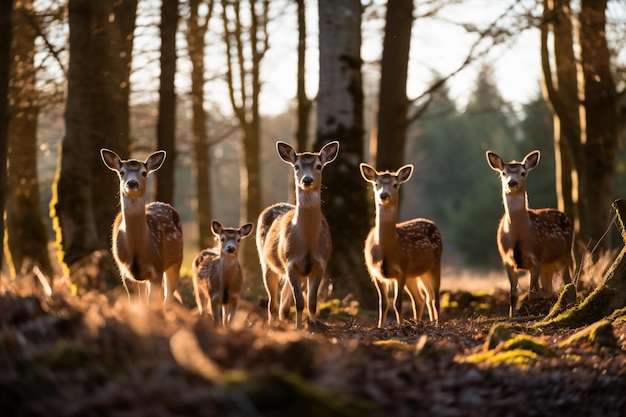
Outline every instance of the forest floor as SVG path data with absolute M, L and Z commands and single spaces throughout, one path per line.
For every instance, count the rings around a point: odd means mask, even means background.
M 612 333 L 592 342 L 588 340 L 563 344 L 577 329 L 532 326 L 549 309 L 551 300 L 531 304 L 517 320 L 506 319 L 508 292 L 500 288 L 489 291 L 468 291 L 457 289 L 443 292 L 440 323 L 407 321 L 376 328 L 376 312 L 361 310 L 354 299 L 332 300 L 320 306 L 320 323 L 315 330 L 294 330 L 291 322 L 268 327 L 263 309 L 244 303 L 229 329 L 217 327 L 180 304 L 167 309 L 130 307 L 124 294 L 108 295 L 92 292 L 77 297 L 68 285 L 57 285 L 52 295 L 30 294 L 22 290 L 0 290 L 0 415 L 7 416 L 45 415 L 90 416 L 409 416 L 422 415 L 445 416 L 626 416 L 626 323 L 612 322 Z M 507 347 L 505 342 L 485 347 L 495 327 L 532 342 Z

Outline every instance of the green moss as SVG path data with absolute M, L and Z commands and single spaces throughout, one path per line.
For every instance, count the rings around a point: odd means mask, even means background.
M 574 344 L 582 342 L 586 342 L 594 346 L 608 346 L 612 347 L 616 346 L 616 342 L 611 321 L 609 320 L 600 320 L 580 330 L 558 345 L 561 348 Z
M 531 351 L 523 349 L 514 349 L 512 350 L 496 352 L 498 351 L 490 351 L 469 356 L 465 361 L 469 363 L 482 363 L 491 365 L 504 364 L 513 365 L 523 367 L 529 366 L 530 362 L 537 359 L 539 355 Z
M 510 328 L 505 324 L 495 324 L 490 330 L 487 339 L 484 344 L 484 350 L 488 350 L 495 349 L 499 345 L 512 337 L 512 332 Z
M 549 313 L 544 320 L 548 320 L 553 318 L 563 313 L 567 310 L 575 305 L 577 300 L 577 296 L 576 289 L 575 285 L 570 283 L 565 286 L 561 292 L 557 301 L 553 306 Z
M 533 337 L 526 335 L 518 335 L 504 342 L 503 350 L 508 351 L 513 350 L 517 350 L 521 349 L 533 352 L 538 355 L 548 357 L 554 357 L 555 353 L 542 341 Z

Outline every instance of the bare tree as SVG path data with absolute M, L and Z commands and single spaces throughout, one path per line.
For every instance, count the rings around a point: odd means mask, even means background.
M 222 1 L 222 16 L 227 62 L 227 71 L 226 76 L 231 104 L 240 126 L 243 145 L 243 162 L 240 173 L 240 194 L 245 209 L 241 213 L 241 224 L 257 217 L 261 210 L 260 132 L 261 128 L 261 118 L 259 112 L 259 97 L 261 89 L 260 68 L 262 60 L 269 47 L 269 41 L 267 29 L 269 5 L 269 0 L 250 0 L 245 2 Z M 244 268 L 250 269 L 258 264 L 255 246 L 249 242 L 245 242 L 242 247 Z M 246 18 L 242 14 L 242 5 L 247 7 Z
M 413 0 L 388 0 L 381 66 L 381 72 L 378 113 L 377 136 L 376 168 L 380 170 L 388 169 L 395 170 L 404 163 L 404 154 L 406 138 L 407 115 L 409 103 L 406 93 L 409 54 L 413 16 Z
M 369 230 L 369 219 L 373 216 L 368 211 L 366 183 L 358 176 L 359 165 L 364 156 L 363 95 L 361 69 L 361 5 L 359 0 L 341 1 L 319 0 L 319 26 L 320 76 L 317 109 L 317 135 L 315 149 L 319 149 L 329 141 L 335 139 L 342 143 L 337 161 L 325 171 L 324 180 L 325 185 L 323 210 L 332 231 L 333 252 L 329 264 L 329 273 L 338 294 L 353 293 L 366 304 L 374 305 L 376 299 L 374 289 L 364 268 L 363 243 Z
M 66 134 L 64 138 L 54 186 L 51 207 L 58 242 L 62 248 L 61 257 L 64 265 L 68 266 L 96 250 L 110 248 L 110 237 L 111 225 L 117 209 L 115 199 L 106 196 L 116 196 L 118 189 L 118 182 L 105 173 L 106 169 L 99 160 L 99 148 L 105 147 L 123 150 L 128 143 L 128 76 L 136 0 L 129 0 L 114 5 L 109 2 L 93 2 L 89 0 L 71 0 L 68 5 L 69 17 L 69 50 L 68 89 L 65 113 Z
M 162 202 L 173 203 L 174 197 L 174 172 L 177 153 L 175 143 L 176 119 L 176 98 L 175 85 L 176 63 L 176 35 L 179 17 L 178 0 L 162 1 L 160 29 L 161 33 L 160 76 L 159 99 L 159 111 L 157 125 L 157 145 L 158 149 L 167 151 L 169 163 L 163 166 L 156 182 L 156 192 L 155 199 Z
M 0 180 L 0 209 L 0 213 L 4 213 L 6 197 L 6 189 L 7 185 L 5 180 L 7 171 L 8 128 L 8 93 L 10 60 L 12 35 L 12 27 L 11 23 L 12 19 L 13 1 L 9 0 L 0 2 Z M 1 269 L 4 257 L 4 238 L 0 243 L 0 267 Z M 0 230 L 4 233 L 4 215 L 0 216 Z
M 297 149 L 301 151 L 307 149 L 308 141 L 309 120 L 312 108 L 312 102 L 307 96 L 305 87 L 306 85 L 306 37 L 307 33 L 306 26 L 306 11 L 305 0 L 297 0 L 298 28 L 298 53 L 297 76 L 297 126 L 296 137 Z
M 41 210 L 37 166 L 37 127 L 39 108 L 39 95 L 36 88 L 35 46 L 38 30 L 34 27 L 35 19 L 32 0 L 24 0 L 17 3 L 13 16 L 14 32 L 11 77 L 11 83 L 9 91 L 11 117 L 9 125 L 9 155 L 6 217 L 7 241 L 13 273 L 28 273 L 34 266 L 38 266 L 48 277 L 52 277 L 52 268 L 48 251 L 48 241 L 47 228 L 44 222 Z
M 611 181 L 614 174 L 615 159 L 619 129 L 617 114 L 617 95 L 611 72 L 610 55 L 606 35 L 606 1 L 582 1 L 579 17 L 572 13 L 569 0 L 555 0 L 554 2 L 544 1 L 541 48 L 545 95 L 552 108 L 555 120 L 555 146 L 557 162 L 557 181 L 559 185 L 559 205 L 572 219 L 575 227 L 578 255 L 587 246 L 595 244 L 602 235 L 609 221 L 608 210 L 612 197 Z M 550 30 L 553 34 L 554 44 L 551 52 L 548 44 Z M 575 46 L 578 42 L 580 56 L 575 55 Z M 555 69 L 551 64 L 551 53 L 554 57 Z M 579 27 L 578 32 L 573 31 L 573 27 Z M 607 247 L 608 242 L 604 242 L 601 247 Z
M 195 169 L 196 179 L 197 211 L 199 239 L 199 248 L 211 247 L 213 242 L 212 225 L 212 205 L 210 171 L 209 144 L 207 133 L 207 118 L 204 108 L 204 98 L 205 72 L 204 57 L 205 36 L 213 11 L 214 0 L 207 1 L 207 12 L 205 16 L 199 16 L 199 10 L 202 0 L 190 0 L 190 15 L 188 21 L 187 39 L 189 56 L 192 64 L 191 77 L 191 95 L 193 118 L 192 125 Z

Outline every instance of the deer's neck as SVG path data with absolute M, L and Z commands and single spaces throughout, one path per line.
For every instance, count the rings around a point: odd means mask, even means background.
M 297 193 L 296 206 L 293 221 L 294 225 L 296 225 L 302 237 L 308 240 L 313 239 L 317 242 L 317 237 L 320 233 L 321 225 L 322 221 L 321 206 L 320 191 L 317 189 L 310 191 L 300 191 Z
M 504 194 L 503 197 L 504 202 L 506 219 L 505 226 L 505 230 L 513 232 L 527 230 L 530 222 L 528 211 L 527 195 L 525 191 L 520 193 L 512 194 Z
M 132 248 L 133 252 L 144 252 L 147 246 L 146 243 L 148 239 L 148 227 L 145 206 L 145 198 L 137 197 L 128 197 L 124 196 L 121 200 L 122 212 L 123 220 L 120 228 L 124 228 L 126 240 L 129 244 L 129 248 Z
M 377 242 L 382 249 L 384 253 L 394 251 L 397 244 L 397 235 L 396 226 L 398 215 L 398 210 L 396 206 L 386 206 L 378 205 L 377 207 L 375 229 L 375 234 Z

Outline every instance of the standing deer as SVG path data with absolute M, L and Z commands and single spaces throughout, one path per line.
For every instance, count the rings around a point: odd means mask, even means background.
M 539 164 L 540 152 L 536 150 L 527 154 L 521 163 L 516 161 L 504 163 L 501 157 L 490 151 L 485 152 L 489 166 L 500 174 L 502 189 L 502 195 L 505 212 L 499 224 L 497 235 L 498 248 L 510 282 L 510 318 L 515 316 L 518 297 L 518 273 L 523 270 L 530 271 L 530 294 L 537 294 L 539 281 L 543 290 L 548 293 L 553 293 L 552 279 L 555 273 L 561 272 L 564 283 L 570 283 L 574 267 L 573 246 L 573 230 L 571 222 L 565 214 L 555 209 L 529 209 L 526 188 L 527 174 Z
M 158 151 L 152 154 L 143 162 L 133 159 L 123 160 L 113 151 L 101 148 L 101 156 L 105 166 L 119 174 L 121 209 L 113 224 L 112 251 L 126 289 L 130 297 L 126 280 L 140 284 L 139 298 L 141 298 L 141 286 L 145 289 L 146 302 L 149 298 L 151 283 L 163 288 L 165 305 L 171 301 L 179 281 L 179 273 L 183 258 L 183 245 L 182 228 L 179 213 L 167 203 L 153 202 L 147 205 L 145 195 L 148 175 L 161 167 L 166 157 L 166 151 Z
M 319 153 L 311 152 L 298 153 L 288 144 L 278 141 L 276 145 L 278 154 L 281 159 L 292 166 L 294 171 L 296 192 L 296 205 L 278 203 L 267 208 L 259 215 L 256 238 L 264 282 L 269 297 L 268 310 L 268 319 L 270 323 L 275 320 L 278 314 L 278 293 L 280 281 L 285 281 L 281 295 L 280 320 L 287 316 L 292 302 L 295 298 L 296 312 L 296 328 L 302 328 L 302 316 L 304 305 L 302 285 L 308 281 L 308 318 L 310 326 L 315 326 L 318 290 L 322 280 L 331 251 L 331 238 L 327 222 L 321 211 L 321 193 L 322 171 L 325 166 L 336 159 L 340 142 L 334 141 L 325 145 Z
M 251 234 L 254 225 L 249 222 L 238 229 L 224 227 L 219 221 L 212 221 L 212 231 L 219 243 L 217 249 L 206 249 L 200 252 L 194 260 L 192 265 L 194 290 L 197 306 L 201 314 L 208 313 L 212 315 L 215 324 L 226 325 L 230 323 L 236 311 L 243 285 L 243 273 L 238 258 L 238 250 L 241 239 Z
M 360 163 L 361 174 L 366 181 L 374 185 L 374 191 L 376 206 L 376 216 L 375 225 L 366 238 L 364 252 L 366 266 L 378 292 L 379 300 L 379 311 L 378 328 L 385 324 L 388 308 L 388 295 L 390 284 L 395 286 L 394 307 L 397 323 L 401 323 L 402 302 L 403 288 L 411 297 L 414 320 L 420 320 L 426 303 L 431 322 L 439 319 L 439 295 L 441 271 L 441 261 L 443 246 L 441 234 L 433 221 L 420 218 L 397 223 L 400 185 L 411 178 L 413 171 L 413 165 L 406 165 L 394 172 L 380 172 L 366 163 Z

